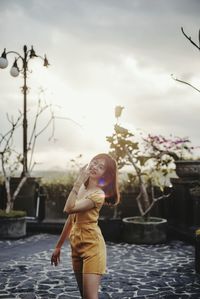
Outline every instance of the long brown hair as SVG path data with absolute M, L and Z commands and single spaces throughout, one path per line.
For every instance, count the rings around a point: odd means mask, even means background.
M 117 164 L 115 160 L 108 154 L 104 153 L 101 153 L 97 155 L 91 160 L 100 159 L 104 159 L 105 161 L 105 172 L 104 172 L 102 180 L 103 180 L 103 184 L 101 185 L 100 186 L 103 191 L 104 191 L 105 195 L 105 203 L 109 205 L 116 205 L 119 203 L 120 199 L 118 183 L 118 173 Z M 89 182 L 89 178 L 85 183 L 86 188 L 87 187 Z

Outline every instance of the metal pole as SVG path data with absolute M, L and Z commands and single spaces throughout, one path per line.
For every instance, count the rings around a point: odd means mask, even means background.
M 26 82 L 27 76 L 27 47 L 25 44 L 24 49 L 23 68 L 24 85 L 23 88 L 23 126 L 23 169 L 22 176 L 24 176 L 28 174 L 27 161 L 27 126 L 28 128 L 27 119 L 27 86 Z
M 24 56 L 22 57 L 18 52 L 14 51 L 8 51 L 6 54 L 6 50 L 5 48 L 0 59 L 2 60 L 3 58 L 3 62 L 1 61 L 1 65 L 0 67 L 3 68 L 7 67 L 7 61 L 5 66 L 6 55 L 10 54 L 11 53 L 15 54 L 19 57 L 15 59 L 13 66 L 13 67 L 17 69 L 18 74 L 16 74 L 16 70 L 15 69 L 14 74 L 11 73 L 12 76 L 16 77 L 19 73 L 20 72 L 23 74 L 24 84 L 22 88 L 23 98 L 23 160 L 22 162 L 23 166 L 23 170 L 21 174 L 22 177 L 25 176 L 29 175 L 28 170 L 27 156 L 28 152 L 27 143 L 27 130 L 28 126 L 27 117 L 27 93 L 28 89 L 27 84 L 27 80 L 28 62 L 30 58 L 36 57 L 41 58 L 44 62 L 43 66 L 47 67 L 49 64 L 46 55 L 43 57 L 39 55 L 36 55 L 36 54 L 32 46 L 30 50 L 27 51 L 27 47 L 25 44 L 23 48 L 24 52 Z M 17 65 L 17 60 L 20 58 L 22 61 L 22 68 L 20 71 Z M 30 55 L 28 59 L 28 54 L 30 54 Z

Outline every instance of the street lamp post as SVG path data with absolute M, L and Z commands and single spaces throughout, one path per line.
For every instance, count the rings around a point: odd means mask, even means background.
M 23 56 L 18 53 L 19 52 L 13 51 L 8 51 L 7 53 L 5 48 L 0 58 L 0 68 L 5 69 L 8 65 L 7 55 L 11 53 L 16 54 L 17 56 L 10 71 L 10 73 L 13 77 L 17 77 L 22 72 L 24 84 L 22 88 L 23 98 L 23 170 L 21 175 L 24 176 L 28 175 L 27 158 L 27 154 L 28 150 L 27 145 L 27 126 L 28 128 L 27 119 L 27 93 L 28 89 L 27 84 L 27 78 L 28 64 L 29 60 L 35 57 L 41 58 L 42 59 L 44 63 L 42 64 L 46 67 L 48 67 L 49 63 L 47 59 L 46 55 L 43 57 L 39 55 L 36 54 L 33 48 L 33 46 L 28 50 L 26 45 L 24 45 L 23 50 Z M 21 70 L 18 66 L 17 63 L 19 59 L 21 59 L 22 65 Z

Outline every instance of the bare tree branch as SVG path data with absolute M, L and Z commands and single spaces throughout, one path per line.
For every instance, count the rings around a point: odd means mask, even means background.
M 181 30 L 183 34 L 199 51 L 200 49 L 200 47 L 190 38 L 192 37 L 189 37 L 184 31 L 182 26 L 181 29 Z
M 16 128 L 22 125 L 21 119 L 23 115 L 19 110 L 19 114 L 18 119 L 14 120 L 13 116 L 9 116 L 7 113 L 7 118 L 8 122 L 12 127 L 4 134 L 0 133 L 0 144 L 1 148 L 0 153 L 0 162 L 2 166 L 2 170 L 4 178 L 7 197 L 6 212 L 10 212 L 13 208 L 14 202 L 20 191 L 23 186 L 27 180 L 27 175 L 23 176 L 19 181 L 18 185 L 15 189 L 14 193 L 11 195 L 10 180 L 11 176 L 18 168 L 19 163 L 21 163 L 21 159 L 20 154 L 16 152 L 13 148 L 13 138 Z M 55 118 L 54 112 L 51 105 L 45 104 L 42 103 L 41 98 L 39 98 L 33 125 L 30 138 L 28 144 L 28 149 L 31 153 L 30 161 L 29 166 L 29 170 L 32 171 L 34 166 L 39 163 L 33 162 L 33 156 L 37 139 L 51 124 L 53 124 L 52 129 L 51 135 L 49 139 L 50 141 L 53 137 L 55 132 L 55 119 L 64 119 L 72 121 L 79 126 L 79 124 L 69 118 L 56 116 Z M 50 111 L 50 115 L 47 121 L 43 126 L 43 127 L 38 130 L 38 123 L 40 116 L 46 111 Z M 14 155 L 16 155 L 15 159 L 13 160 Z
M 43 130 L 40 130 L 36 135 L 35 133 L 31 149 L 31 154 L 29 166 L 29 168 L 30 170 L 32 166 L 31 166 L 32 164 L 33 156 L 36 143 L 38 136 L 40 135 L 46 130 L 53 120 L 52 116 L 48 121 L 46 125 L 41 129 Z
M 166 195 L 163 195 L 157 198 L 153 198 L 152 202 L 151 203 L 147 209 L 145 211 L 142 216 L 145 216 L 151 209 L 156 202 L 162 199 L 167 198 L 172 194 L 170 193 Z
M 54 119 L 54 116 L 51 116 L 49 120 L 47 122 L 45 126 L 36 134 L 34 138 L 36 138 L 44 132 L 49 126 Z
M 22 117 L 22 114 L 20 114 L 15 122 L 14 121 L 12 122 L 11 123 L 12 126 L 10 130 L 8 130 L 8 132 L 3 135 L 2 133 L 1 136 L 2 137 L 0 141 L 0 146 L 4 140 L 5 141 L 7 136 L 9 136 L 9 140 L 13 137 L 10 135 L 13 135 L 14 131 L 17 127 L 21 126 L 21 124 L 19 124 L 20 121 Z M 7 141 L 7 145 L 9 142 L 10 141 Z
M 145 185 L 144 181 L 143 181 L 141 173 L 137 166 L 133 160 L 133 159 L 128 149 L 127 148 L 125 149 L 126 151 L 130 161 L 134 168 L 137 174 L 137 176 L 139 180 L 140 189 L 140 193 L 138 197 L 136 199 L 138 203 L 138 206 L 142 216 L 143 216 L 147 213 L 146 210 L 148 209 L 149 205 L 149 196 L 147 191 Z M 143 208 L 139 199 L 142 199 L 143 201 L 144 208 Z
M 55 116 L 55 119 L 59 119 L 68 120 L 72 122 L 81 128 L 82 128 L 82 124 L 81 126 L 79 123 L 68 117 Z
M 27 176 L 25 176 L 22 178 L 21 179 L 12 197 L 12 198 L 13 203 L 19 193 L 22 187 L 25 183 L 27 180 Z
M 39 99 L 38 104 L 37 111 L 35 117 L 34 123 L 32 131 L 29 142 L 28 146 L 30 149 L 31 145 L 31 144 L 35 134 L 38 122 L 39 116 L 47 109 L 48 109 L 50 105 L 46 105 L 43 107 L 40 106 L 40 102 L 41 103 Z
M 142 207 L 141 202 L 142 193 L 140 192 L 136 198 L 137 204 L 141 215 L 143 216 L 144 212 Z
M 198 92 L 200 92 L 200 89 L 197 88 L 191 84 L 185 81 L 178 79 L 173 76 L 173 74 L 171 74 L 171 77 L 176 81 L 187 85 L 191 87 Z

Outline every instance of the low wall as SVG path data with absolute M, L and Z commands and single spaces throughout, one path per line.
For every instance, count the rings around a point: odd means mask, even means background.
M 43 220 L 53 222 L 67 219 L 66 218 L 66 214 L 63 210 L 65 203 L 70 191 L 72 186 L 61 183 L 54 183 L 43 185 L 39 187 L 37 182 L 32 179 L 27 182 L 27 183 L 22 190 L 19 195 L 15 202 L 14 208 L 24 210 L 26 211 L 28 217 L 36 217 L 41 221 Z M 140 214 L 136 202 L 137 192 L 122 192 L 120 204 L 116 207 L 103 206 L 100 212 L 100 217 L 106 219 L 113 218 L 114 215 L 118 217 L 118 218 L 122 218 L 134 216 L 138 216 Z M 156 203 L 151 212 L 151 215 L 157 217 L 162 217 L 167 218 L 169 213 L 169 203 L 170 199 L 165 199 L 167 200 L 162 200 Z M 5 191 L 2 185 L 0 191 L 0 208 L 5 208 Z M 39 211 L 40 212 L 36 213 L 37 208 L 37 204 L 39 207 Z
M 111 218 L 115 215 L 120 218 L 135 216 L 139 216 L 140 215 L 136 201 L 136 196 L 137 198 L 138 193 L 133 192 L 127 193 L 123 192 L 121 195 L 121 199 L 120 204 L 116 207 L 103 206 L 100 212 L 100 217 L 106 219 Z M 66 219 L 66 213 L 63 212 L 63 210 L 68 194 L 62 194 L 55 196 L 49 193 L 45 201 L 45 220 L 62 219 Z M 162 217 L 166 216 L 169 212 L 169 204 L 166 202 L 157 202 L 151 211 L 151 215 L 157 217 Z M 170 199 L 166 199 L 166 201 L 168 200 Z
M 192 236 L 193 239 L 195 229 L 200 228 L 200 192 L 199 181 L 189 181 L 177 179 L 173 181 L 173 186 L 171 195 L 167 198 L 161 200 L 156 203 L 151 211 L 151 216 L 165 218 L 168 220 L 169 227 L 171 230 L 171 234 L 174 234 L 175 238 L 180 238 L 181 235 L 183 240 L 188 240 L 188 236 Z M 36 219 L 41 223 L 50 223 L 53 225 L 64 222 L 66 218 L 66 214 L 63 210 L 65 203 L 72 186 L 66 186 L 66 184 L 61 184 L 55 183 L 40 187 L 39 194 L 37 183 L 35 186 L 31 180 L 30 182 L 16 200 L 15 204 L 15 208 L 21 209 L 26 211 L 28 216 L 31 217 L 37 215 Z M 105 220 L 112 219 L 114 215 L 120 219 L 139 215 L 139 211 L 137 206 L 136 199 L 138 192 L 121 192 L 121 203 L 116 207 L 103 206 L 100 212 L 100 217 Z M 5 208 L 5 191 L 1 186 L 0 191 L 0 206 Z M 36 209 L 38 202 L 39 197 L 39 213 L 37 214 Z M 36 194 L 30 194 L 30 190 L 32 190 Z M 28 193 L 25 192 L 28 187 Z M 157 190 L 157 197 L 159 194 Z

